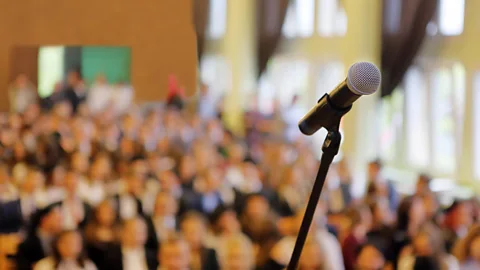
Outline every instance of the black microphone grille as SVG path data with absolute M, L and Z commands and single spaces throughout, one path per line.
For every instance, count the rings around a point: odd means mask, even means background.
M 368 62 L 359 62 L 354 64 L 349 68 L 347 78 L 347 83 L 351 91 L 358 95 L 369 95 L 374 93 L 379 87 L 381 83 L 381 73 L 379 69 L 372 63 Z

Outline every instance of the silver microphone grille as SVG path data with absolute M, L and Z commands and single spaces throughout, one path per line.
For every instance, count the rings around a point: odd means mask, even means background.
M 349 89 L 353 92 L 358 95 L 369 95 L 374 93 L 379 87 L 381 83 L 381 73 L 379 69 L 373 64 L 368 62 L 359 62 L 354 64 L 349 68 L 347 78 L 347 82 Z

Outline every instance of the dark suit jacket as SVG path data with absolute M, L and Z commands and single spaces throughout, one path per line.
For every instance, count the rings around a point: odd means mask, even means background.
M 0 233 L 13 233 L 19 231 L 23 224 L 23 217 L 21 209 L 20 199 L 15 200 L 7 202 L 0 202 Z
M 27 236 L 27 238 L 19 245 L 16 257 L 17 269 L 20 270 L 28 270 L 32 269 L 33 265 L 40 260 L 46 257 L 45 253 L 42 246 L 40 239 L 36 233 L 32 233 Z
M 112 245 L 108 250 L 105 256 L 103 264 L 99 268 L 99 270 L 123 270 L 123 256 L 120 245 Z M 156 270 L 158 265 L 156 258 L 156 254 L 146 248 L 145 254 L 146 262 L 149 270 Z
M 198 193 L 194 191 L 187 191 L 182 194 L 182 196 L 180 200 L 180 207 L 178 215 L 181 216 L 187 212 L 190 211 L 195 211 L 204 214 L 209 217 L 210 213 L 203 208 L 203 201 L 204 197 L 203 194 Z M 218 206 L 216 207 L 223 205 L 224 203 L 221 198 L 219 193 L 217 196 L 219 196 L 220 202 Z
M 214 249 L 207 248 L 203 248 L 202 251 L 201 257 L 202 263 L 202 270 L 219 270 L 220 268 L 217 258 L 216 253 Z

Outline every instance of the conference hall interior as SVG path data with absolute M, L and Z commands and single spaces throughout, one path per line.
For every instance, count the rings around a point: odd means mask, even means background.
M 119 0 L 0 0 L 0 223 L 0 270 L 355 270 L 480 270 L 480 45 L 480 0 Z

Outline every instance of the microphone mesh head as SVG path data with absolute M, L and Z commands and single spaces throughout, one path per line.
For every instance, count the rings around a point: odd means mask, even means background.
M 381 83 L 381 75 L 380 71 L 374 64 L 367 62 L 359 62 L 352 65 L 348 71 L 347 79 L 347 83 L 351 91 L 358 95 L 369 95 L 374 93 L 379 87 Z

